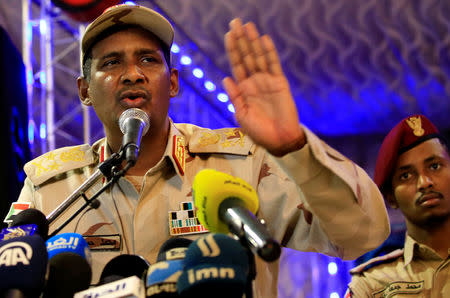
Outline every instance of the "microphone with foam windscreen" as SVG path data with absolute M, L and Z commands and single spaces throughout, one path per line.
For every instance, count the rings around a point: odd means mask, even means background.
M 91 255 L 89 247 L 86 241 L 80 234 L 74 233 L 63 233 L 49 238 L 46 243 L 49 261 L 49 270 L 47 282 L 43 294 L 44 298 L 58 297 L 65 298 L 72 298 L 75 293 L 86 289 L 90 286 L 92 274 L 90 265 Z
M 193 241 L 189 239 L 180 237 L 174 237 L 176 238 L 171 238 L 164 242 L 158 253 L 156 264 L 151 265 L 147 273 L 146 284 L 146 293 L 147 297 L 160 297 L 158 298 L 180 297 L 176 285 L 178 278 L 181 274 L 183 269 L 186 250 Z
M 198 172 L 194 179 L 193 186 L 193 194 L 198 218 L 202 225 L 212 232 L 225 233 L 231 232 L 245 241 L 251 250 L 256 253 L 264 260 L 269 262 L 278 259 L 281 253 L 281 249 L 280 245 L 269 233 L 266 228 L 258 219 L 255 215 L 259 207 L 259 203 L 257 195 L 253 187 L 242 179 L 211 169 L 205 169 Z
M 247 250 L 242 246 L 240 242 L 224 234 L 216 234 L 212 233 L 198 239 L 191 244 L 186 251 L 186 255 L 184 259 L 184 268 L 177 282 L 177 288 L 179 293 L 185 297 L 228 297 L 233 298 L 238 297 L 242 297 L 246 289 L 249 273 L 249 262 Z
M 39 297 L 45 284 L 45 279 L 47 268 L 47 253 L 44 240 L 39 235 L 18 237 L 0 242 L 0 297 L 15 297 L 19 298 L 26 297 Z
M 119 125 L 120 129 L 124 135 L 122 141 L 121 151 L 124 151 L 124 155 L 127 162 L 133 165 L 136 163 L 138 156 L 141 139 L 147 132 L 150 126 L 150 119 L 148 115 L 142 110 L 137 108 L 132 108 L 124 111 L 121 115 L 119 119 Z

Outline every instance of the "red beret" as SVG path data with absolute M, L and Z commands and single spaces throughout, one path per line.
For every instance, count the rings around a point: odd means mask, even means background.
M 409 150 L 425 141 L 436 137 L 441 138 L 438 129 L 432 124 L 430 120 L 423 115 L 413 115 L 404 119 L 393 128 L 384 139 L 379 151 L 375 167 L 374 180 L 380 190 L 390 177 L 392 171 L 397 161 L 399 155 Z

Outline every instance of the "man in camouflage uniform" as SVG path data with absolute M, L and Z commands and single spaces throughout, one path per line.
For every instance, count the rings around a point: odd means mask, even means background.
M 375 258 L 351 270 L 352 278 L 346 297 L 450 297 L 450 261 L 449 257 L 450 247 L 450 161 L 448 145 L 433 124 L 424 115 L 414 115 L 403 120 L 393 128 L 384 140 L 379 152 L 376 164 L 374 179 L 382 192 L 387 202 L 391 207 L 400 209 L 406 220 L 407 233 L 404 248 L 394 251 L 387 255 Z
M 104 266 L 111 258 L 122 253 L 138 254 L 153 263 L 161 244 L 170 237 L 198 238 L 205 230 L 195 222 L 195 208 L 192 204 L 192 183 L 197 171 L 206 168 L 212 168 L 241 178 L 250 183 L 258 192 L 260 205 L 257 216 L 266 220 L 269 232 L 284 246 L 303 251 L 315 251 L 345 259 L 353 259 L 380 245 L 389 234 L 388 216 L 379 190 L 363 170 L 327 145 L 299 122 L 297 110 L 272 40 L 267 36 L 260 36 L 253 23 L 243 25 L 239 19 L 233 20 L 225 37 L 225 43 L 234 78 L 226 77 L 223 82 L 236 111 L 235 115 L 241 127 L 210 130 L 187 124 L 174 124 L 168 116 L 169 99 L 178 94 L 178 71 L 170 66 L 170 49 L 173 38 L 173 30 L 169 22 L 157 13 L 144 7 L 121 5 L 110 9 L 88 26 L 82 40 L 83 77 L 78 78 L 79 95 L 83 104 L 93 107 L 104 126 L 106 137 L 98 141 L 92 146 L 84 145 L 54 150 L 28 163 L 25 167 L 27 178 L 19 201 L 49 214 L 96 170 L 96 166 L 121 148 L 122 135 L 117 122 L 123 111 L 130 108 L 140 108 L 150 116 L 150 129 L 142 139 L 138 162 L 119 181 L 99 197 L 100 208 L 84 210 L 61 231 L 81 233 L 88 242 L 92 251 L 94 283 Z M 257 276 L 254 285 L 254 297 L 275 297 L 277 293 L 278 262 L 266 263 L 256 258 Z M 51 225 L 50 232 L 56 228 L 83 204 L 82 198 L 72 206 Z M 101 181 L 92 186 L 86 196 L 93 196 L 106 181 Z

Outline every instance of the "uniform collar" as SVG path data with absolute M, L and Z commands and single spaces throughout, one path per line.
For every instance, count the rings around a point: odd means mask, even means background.
M 406 234 L 406 236 L 404 248 L 404 256 L 405 266 L 406 266 L 411 263 L 414 257 L 417 258 L 441 260 L 443 259 L 431 248 L 424 244 L 420 243 L 413 239 L 410 235 Z
M 107 139 L 105 138 L 103 138 L 94 143 L 93 147 L 93 151 L 97 154 L 99 164 L 100 163 L 109 158 L 112 154 L 110 147 L 108 146 Z
M 167 164 L 166 160 L 172 165 L 177 174 L 180 178 L 184 177 L 185 168 L 186 150 L 186 143 L 185 138 L 182 133 L 178 130 L 170 118 L 169 131 L 169 135 L 167 144 L 165 150 L 161 159 L 150 171 L 156 171 L 161 169 Z M 110 147 L 108 145 L 107 140 L 108 139 L 104 138 L 97 141 L 93 146 L 93 151 L 98 155 L 98 159 L 99 163 L 100 163 L 109 158 L 112 154 Z
M 185 168 L 185 163 L 187 151 L 186 141 L 182 133 L 175 127 L 174 123 L 170 120 L 169 136 L 167 145 L 164 153 L 164 157 L 170 161 L 174 168 L 180 178 L 184 178 Z
M 406 236 L 404 248 L 404 254 L 405 266 L 410 265 L 408 264 L 412 261 L 414 254 L 414 249 L 415 247 L 418 243 L 411 237 L 407 234 Z

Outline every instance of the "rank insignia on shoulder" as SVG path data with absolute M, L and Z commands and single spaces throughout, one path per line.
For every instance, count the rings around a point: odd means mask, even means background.
M 30 208 L 31 204 L 32 203 L 26 202 L 16 202 L 12 203 L 9 211 L 4 220 L 4 223 L 11 223 L 13 220 L 14 216 L 18 214 L 22 211 Z
M 221 128 L 223 129 L 209 130 L 200 130 L 191 136 L 189 143 L 189 151 L 195 153 L 225 153 L 243 155 L 248 155 L 253 143 L 249 137 L 243 134 L 243 132 L 238 128 Z
M 201 225 L 197 217 L 196 211 L 194 205 L 192 201 L 188 201 L 180 203 L 180 210 L 176 211 L 169 211 L 169 229 L 170 235 L 175 236 L 189 234 L 205 233 L 210 232 Z
M 173 137 L 173 149 L 172 156 L 176 163 L 179 171 L 181 175 L 184 175 L 185 167 L 185 150 L 184 141 L 183 137 L 182 137 L 175 135 Z
M 89 144 L 59 148 L 55 150 L 46 153 L 25 164 L 24 171 L 33 183 L 33 184 L 38 185 L 57 175 L 74 169 L 83 167 L 94 162 L 93 153 Z

